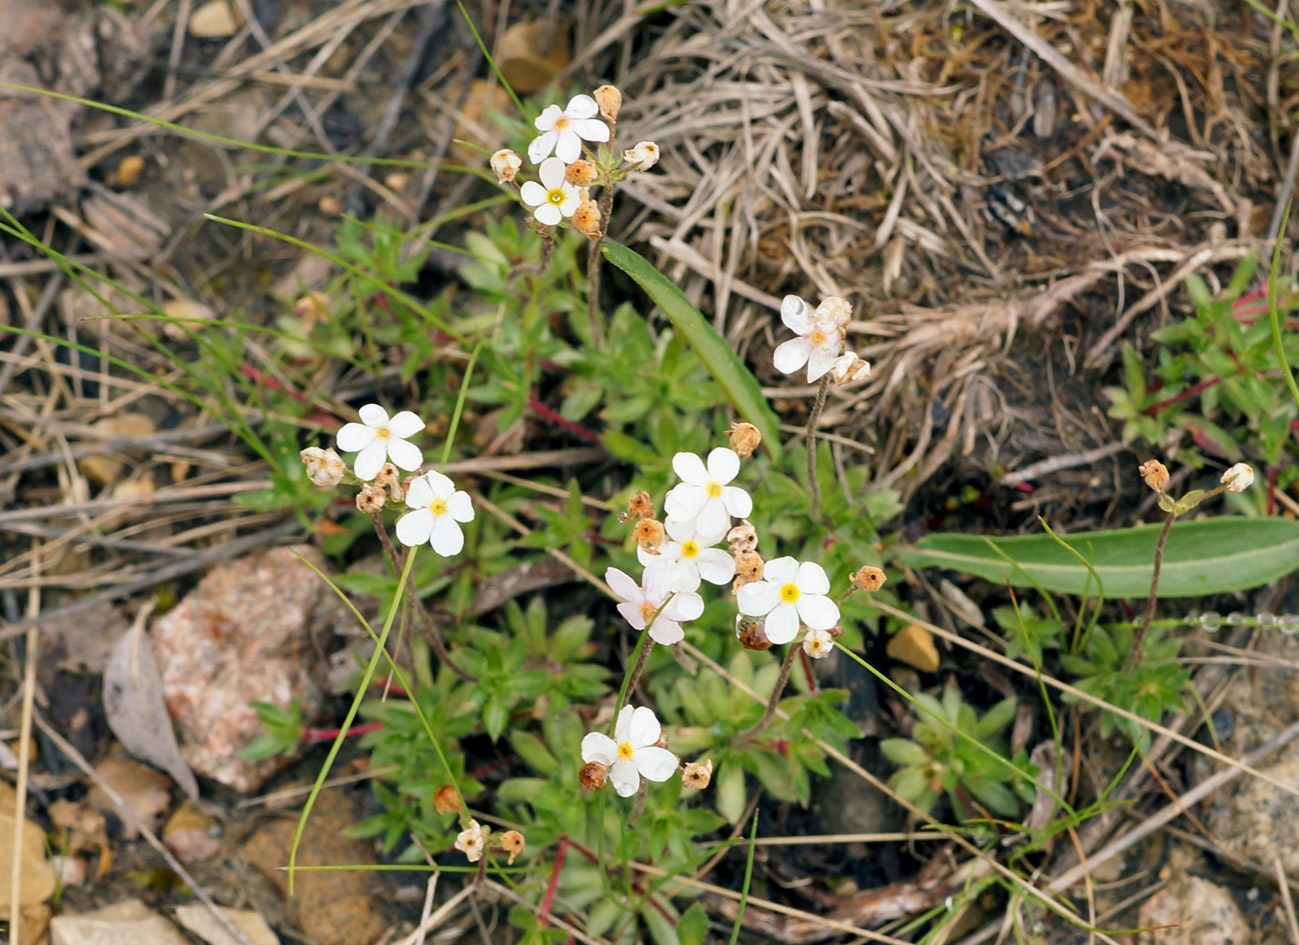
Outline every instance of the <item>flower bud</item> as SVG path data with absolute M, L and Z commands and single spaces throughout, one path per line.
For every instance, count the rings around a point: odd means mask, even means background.
M 665 530 L 662 523 L 652 518 L 647 518 L 638 522 L 633 530 L 633 536 L 640 547 L 649 553 L 657 555 L 665 536 Z
M 732 422 L 731 429 L 725 432 L 731 442 L 731 448 L 741 458 L 749 458 L 761 443 L 762 439 L 760 431 L 752 424 L 745 422 Z
M 508 830 L 500 836 L 499 840 L 502 850 L 508 854 L 508 865 L 512 865 L 519 854 L 523 852 L 525 845 L 525 838 L 518 830 Z
M 700 763 L 693 762 L 686 764 L 682 777 L 682 783 L 683 787 L 699 790 L 706 789 L 710 785 L 713 766 L 710 758 Z
M 637 171 L 643 172 L 648 170 L 657 164 L 660 158 L 660 151 L 658 145 L 651 141 L 640 141 L 630 149 L 624 150 L 622 159 L 629 164 L 634 166 Z
M 612 85 L 604 85 L 594 90 L 593 97 L 599 106 L 601 117 L 612 123 L 616 122 L 622 102 L 622 96 L 620 90 Z
M 743 552 L 755 551 L 758 543 L 758 538 L 755 527 L 746 520 L 730 529 L 726 536 L 730 552 L 734 557 Z
M 628 500 L 626 512 L 619 517 L 620 522 L 628 522 L 634 519 L 651 519 L 655 517 L 655 509 L 651 498 L 647 491 L 640 490 Z
M 566 166 L 565 178 L 568 183 L 580 188 L 588 187 L 596 181 L 597 175 L 597 168 L 591 161 L 580 158 Z
M 598 762 L 589 762 L 580 769 L 579 779 L 583 786 L 593 791 L 601 790 L 606 784 L 608 770 L 607 766 Z
M 310 447 L 300 451 L 300 456 L 306 468 L 306 475 L 313 484 L 323 488 L 333 487 L 339 484 L 347 470 L 346 464 L 333 449 L 323 449 L 316 447 Z
M 825 630 L 809 629 L 806 634 L 802 643 L 803 650 L 810 658 L 819 659 L 827 657 L 833 652 L 833 637 L 831 633 Z
M 850 383 L 870 375 L 870 364 L 857 356 L 854 352 L 848 351 L 836 359 L 831 366 L 831 373 L 836 383 L 841 385 Z
M 455 789 L 452 785 L 447 784 L 438 788 L 434 794 L 433 801 L 436 812 L 442 814 L 458 812 L 461 808 L 460 798 Z
M 732 586 L 732 593 L 737 592 L 739 587 L 761 580 L 764 572 L 764 562 L 762 556 L 755 551 L 744 551 L 734 556 L 736 565 L 736 576 Z
M 513 182 L 522 166 L 521 157 L 515 152 L 508 149 L 500 149 L 491 156 L 489 163 L 499 183 L 504 184 Z
M 373 480 L 373 485 L 382 488 L 388 488 L 392 486 L 400 487 L 400 475 L 395 465 L 389 462 L 383 464 Z
M 872 566 L 864 566 L 850 575 L 850 581 L 853 587 L 858 590 L 877 591 L 886 583 L 886 575 L 882 569 Z
M 1220 482 L 1226 485 L 1226 491 L 1239 493 L 1248 488 L 1254 482 L 1254 472 L 1251 466 L 1245 463 L 1236 463 L 1222 474 Z
M 765 622 L 763 618 L 744 615 L 738 615 L 736 623 L 736 637 L 746 649 L 758 651 L 769 649 L 772 645 L 765 632 Z
M 575 211 L 571 219 L 572 224 L 575 229 L 590 240 L 594 241 L 599 239 L 603 233 L 600 209 L 596 202 L 585 196 Z
M 1138 471 L 1147 485 L 1158 493 L 1162 493 L 1170 480 L 1170 475 L 1168 469 L 1162 462 L 1152 459 L 1140 465 Z
M 356 505 L 359 511 L 368 514 L 375 514 L 382 510 L 386 503 L 386 495 L 382 489 L 372 484 L 366 483 L 356 497 Z
M 328 296 L 318 291 L 313 291 L 297 299 L 294 304 L 294 313 L 297 317 L 306 321 L 309 326 L 319 323 L 323 324 L 329 321 L 329 309 L 330 301 Z

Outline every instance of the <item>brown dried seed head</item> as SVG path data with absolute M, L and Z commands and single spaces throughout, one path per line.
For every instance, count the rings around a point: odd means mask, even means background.
M 580 769 L 579 779 L 583 786 L 594 791 L 602 789 L 606 785 L 608 767 L 598 762 L 589 762 Z
M 602 236 L 601 214 L 597 203 L 589 198 L 582 200 L 571 218 L 573 227 L 593 242 Z
M 633 536 L 641 548 L 653 554 L 658 554 L 658 550 L 665 537 L 665 530 L 663 524 L 654 519 L 643 519 L 636 524 L 633 530 Z
M 764 572 L 764 561 L 760 554 L 755 551 L 745 551 L 735 555 L 736 571 L 736 577 L 733 583 L 733 593 L 737 591 L 739 587 L 761 580 Z
M 706 759 L 703 763 L 690 762 L 686 765 L 682 777 L 682 783 L 683 787 L 701 790 L 706 788 L 710 785 L 713 765 L 710 759 Z
M 886 581 L 886 575 L 882 569 L 872 566 L 864 566 L 850 575 L 850 581 L 853 587 L 859 590 L 876 591 L 880 589 Z
M 566 166 L 565 177 L 568 183 L 578 187 L 588 187 L 595 182 L 597 175 L 597 167 L 591 162 L 581 158 Z
M 762 439 L 760 431 L 752 424 L 745 422 L 733 422 L 730 430 L 726 431 L 726 435 L 730 438 L 732 449 L 742 458 L 749 458 L 761 443 Z
M 400 481 L 400 475 L 395 465 L 389 462 L 383 464 L 373 480 L 374 485 L 381 488 L 387 488 L 393 485 L 398 485 Z
M 601 116 L 609 122 L 616 122 L 622 102 L 622 96 L 620 90 L 612 85 L 604 85 L 594 90 L 593 96 L 599 107 Z
M 620 522 L 628 522 L 634 519 L 651 519 L 655 517 L 655 509 L 649 493 L 643 490 L 638 492 L 628 500 L 626 513 L 620 516 Z
M 736 627 L 736 637 L 746 649 L 760 651 L 768 649 L 773 645 L 765 633 L 765 623 L 764 618 L 741 615 L 737 618 Z
M 507 149 L 500 149 L 492 155 L 489 162 L 492 170 L 496 175 L 499 183 L 504 184 L 514 181 L 522 165 L 521 157 L 514 151 Z
M 518 830 L 508 830 L 500 836 L 499 840 L 502 850 L 508 854 L 508 865 L 512 865 L 517 857 L 525 849 L 525 838 Z
M 453 786 L 448 784 L 438 788 L 433 797 L 435 809 L 439 814 L 452 813 L 458 812 L 461 808 L 460 798 Z
M 356 504 L 359 511 L 368 514 L 373 514 L 382 510 L 386 503 L 386 496 L 382 489 L 372 484 L 366 484 L 357 495 Z
M 726 536 L 730 552 L 734 557 L 744 552 L 755 551 L 758 543 L 758 538 L 755 527 L 746 520 L 730 529 Z
M 304 463 L 308 479 L 317 486 L 327 488 L 337 486 L 341 481 L 348 467 L 333 449 L 323 449 L 316 447 L 310 447 L 299 452 Z
M 1162 493 L 1170 480 L 1170 474 L 1166 466 L 1158 460 L 1151 459 L 1139 466 L 1138 471 L 1147 486 L 1158 493 Z

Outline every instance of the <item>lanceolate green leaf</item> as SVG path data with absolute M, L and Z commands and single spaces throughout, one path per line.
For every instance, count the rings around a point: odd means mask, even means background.
M 638 253 L 618 243 L 606 242 L 602 247 L 605 257 L 639 284 L 697 354 L 740 415 L 759 429 L 765 446 L 778 463 L 782 455 L 777 418 L 764 397 L 754 376 L 676 285 L 660 273 Z
M 1159 588 L 1159 597 L 1193 597 L 1251 588 L 1269 583 L 1299 569 L 1299 522 L 1278 518 L 1224 517 L 1174 523 L 1166 544 Z M 1087 569 L 1049 535 L 1016 536 L 990 539 L 976 535 L 932 534 L 915 545 L 898 548 L 899 558 L 912 567 L 940 567 L 971 574 L 999 583 L 1026 586 L 1030 582 L 988 544 L 995 545 L 1047 591 L 1081 595 L 1087 583 Z M 1149 594 L 1154 551 L 1160 525 L 1152 524 L 1134 528 L 1058 536 L 1095 566 L 1108 597 L 1144 597 Z

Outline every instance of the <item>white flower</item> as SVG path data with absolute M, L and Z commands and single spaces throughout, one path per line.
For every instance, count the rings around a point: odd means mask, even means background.
M 827 630 L 815 629 L 809 629 L 802 642 L 803 651 L 811 658 L 820 659 L 827 657 L 833 650 L 833 638 Z
M 805 301 L 797 296 L 787 294 L 782 301 L 781 314 L 783 323 L 799 337 L 785 342 L 776 348 L 773 357 L 775 368 L 785 374 L 792 374 L 807 364 L 809 383 L 817 381 L 830 370 L 839 354 L 844 338 L 844 330 L 850 310 L 844 300 L 834 297 L 828 298 L 813 312 Z
M 697 533 L 706 539 L 705 544 L 711 544 L 720 539 L 730 527 L 731 517 L 746 518 L 752 511 L 752 499 L 743 489 L 727 485 L 736 477 L 740 467 L 739 455 L 727 447 L 717 447 L 709 453 L 706 465 L 696 454 L 679 451 L 673 458 L 673 469 L 683 481 L 667 493 L 665 504 L 666 515 L 675 519 L 694 522 Z
M 581 742 L 581 755 L 585 763 L 595 762 L 609 766 L 609 777 L 620 797 L 630 797 L 638 791 L 641 775 L 651 781 L 660 782 L 668 780 L 679 768 L 679 759 L 667 749 L 655 747 L 661 735 L 660 724 L 652 710 L 647 707 L 633 708 L 628 704 L 622 708 L 618 716 L 613 740 L 601 732 L 588 733 Z
M 708 546 L 714 543 L 697 534 L 695 522 L 670 518 L 664 523 L 666 532 L 672 539 L 661 544 L 656 555 L 650 553 L 643 548 L 638 548 L 638 558 L 647 570 L 670 570 L 676 578 L 673 588 L 680 592 L 695 592 L 703 579 L 719 586 L 730 582 L 735 572 L 734 558 L 725 550 Z
M 416 546 L 428 541 L 435 552 L 447 557 L 460 553 L 464 544 L 464 536 L 459 524 L 474 520 L 474 512 L 469 495 L 463 491 L 457 491 L 452 479 L 434 470 L 413 480 L 407 490 L 406 503 L 411 509 L 396 522 L 396 535 L 404 546 Z
M 1240 493 L 1254 483 L 1254 473 L 1252 467 L 1245 463 L 1237 463 L 1225 471 L 1220 478 L 1220 482 L 1226 485 L 1226 491 Z
M 604 122 L 594 117 L 600 112 L 596 102 L 590 95 L 580 94 L 571 99 L 566 108 L 561 110 L 558 105 L 550 105 L 535 119 L 534 126 L 542 133 L 529 144 L 528 156 L 535 165 L 553 152 L 562 163 L 567 164 L 574 162 L 581 156 L 582 140 L 604 142 L 610 139 L 609 128 Z
M 611 567 L 606 570 L 605 581 L 624 602 L 617 605 L 617 609 L 635 630 L 644 630 L 649 623 L 649 636 L 654 642 L 664 645 L 674 645 L 684 638 L 681 622 L 698 618 L 703 610 L 703 600 L 697 593 L 673 590 L 679 579 L 675 568 L 646 570 L 640 586 L 625 572 Z
M 847 351 L 834 361 L 831 368 L 831 373 L 836 383 L 842 385 L 847 384 L 870 375 L 870 364 L 859 358 L 853 351 Z
M 638 171 L 643 172 L 649 170 L 658 163 L 660 156 L 660 150 L 656 143 L 651 141 L 640 141 L 632 148 L 623 151 L 623 160 L 634 167 Z
M 475 820 L 471 820 L 469 828 L 459 833 L 453 847 L 463 852 L 470 863 L 477 862 L 481 857 L 489 830 L 484 828 Z
M 521 186 L 520 195 L 525 204 L 536 209 L 532 212 L 539 223 L 552 226 L 558 225 L 563 218 L 571 217 L 581 203 L 580 189 L 566 182 L 565 163 L 557 158 L 547 158 L 541 165 L 538 172 L 542 183 L 527 181 Z
M 490 157 L 489 163 L 500 184 L 504 184 L 514 181 L 522 165 L 521 159 L 517 153 L 508 149 L 500 149 Z
M 830 588 L 828 577 L 821 566 L 812 562 L 800 563 L 792 557 L 781 557 L 765 563 L 763 580 L 742 586 L 737 593 L 738 610 L 744 615 L 765 617 L 765 631 L 772 644 L 788 643 L 796 637 L 801 622 L 814 630 L 829 630 L 839 620 L 839 607 L 826 595 Z
M 388 459 L 403 470 L 412 471 L 417 470 L 423 461 L 422 451 L 406 440 L 424 430 L 424 423 L 412 411 L 401 411 L 389 419 L 387 412 L 379 404 L 369 404 L 359 409 L 360 423 L 348 422 L 337 433 L 338 448 L 345 452 L 358 452 L 354 462 L 354 473 L 360 479 L 366 481 L 373 480 Z

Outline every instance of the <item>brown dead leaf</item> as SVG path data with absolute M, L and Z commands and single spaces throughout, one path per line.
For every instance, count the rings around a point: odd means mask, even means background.
M 24 820 L 19 866 L 21 879 L 18 904 L 22 907 L 35 907 L 49 899 L 55 889 L 56 881 L 53 865 L 46 857 L 44 832 L 40 826 L 29 820 Z M 16 831 L 14 814 L 16 802 L 16 791 L 5 782 L 0 782 L 0 851 L 4 851 L 0 858 L 0 915 L 7 916 L 10 908 L 12 880 L 12 856 Z
M 156 832 L 162 816 L 170 806 L 170 779 L 154 769 L 130 760 L 116 757 L 107 757 L 96 766 L 95 771 L 111 789 L 119 795 L 134 815 L 151 831 Z M 107 793 L 96 784 L 87 795 L 87 801 L 94 809 L 106 813 L 112 812 L 122 820 L 124 837 L 129 840 L 137 836 L 138 832 L 133 824 L 123 816 Z

